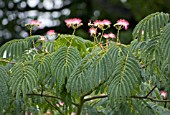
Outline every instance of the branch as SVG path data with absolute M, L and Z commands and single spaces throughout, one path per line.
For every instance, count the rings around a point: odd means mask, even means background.
M 156 84 L 152 89 L 145 97 L 148 97 L 154 90 L 157 86 Z
M 108 95 L 98 95 L 100 96 L 95 96 L 88 98 L 84 99 L 84 102 L 97 99 L 104 98 L 108 97 Z
M 50 105 L 56 109 L 60 114 L 64 115 L 64 113 L 57 107 L 52 104 L 45 98 L 45 101 Z
M 148 99 L 154 102 L 170 102 L 170 100 L 160 100 L 154 99 L 150 97 L 141 96 L 143 97 L 137 96 L 131 96 L 131 98 L 142 99 Z
M 61 100 L 61 98 L 56 96 L 48 95 L 42 94 L 44 95 L 41 94 L 29 93 L 25 95 L 32 96 L 36 96 L 47 97 L 59 99 Z
M 0 62 L 10 63 L 11 64 L 15 64 L 17 62 L 11 62 L 8 60 L 4 59 L 0 59 Z
M 46 97 L 55 98 L 61 100 L 63 99 L 57 96 L 49 95 L 41 94 L 29 93 L 25 95 L 30 96 L 35 96 Z M 73 105 L 78 106 L 80 106 L 76 103 L 74 103 L 72 102 Z

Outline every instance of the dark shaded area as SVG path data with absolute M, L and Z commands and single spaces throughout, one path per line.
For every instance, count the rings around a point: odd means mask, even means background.
M 8 41 L 12 39 L 17 39 L 24 38 L 29 36 L 28 29 L 24 26 L 29 20 L 34 19 L 42 21 L 43 26 L 40 28 L 36 28 L 33 32 L 34 35 L 38 34 L 45 35 L 48 30 L 53 29 L 58 33 L 68 34 L 72 32 L 72 30 L 66 27 L 64 21 L 66 18 L 70 18 L 77 17 L 83 20 L 84 25 L 76 31 L 76 35 L 79 35 L 87 39 L 91 39 L 88 34 L 89 27 L 87 25 L 89 19 L 95 20 L 98 19 L 108 19 L 114 24 L 118 19 L 123 18 L 130 22 L 130 26 L 128 31 L 121 31 L 121 41 L 124 43 L 129 43 L 131 40 L 131 33 L 136 24 L 143 18 L 148 15 L 154 12 L 161 11 L 169 13 L 170 9 L 169 5 L 170 1 L 168 0 L 146 0 L 148 1 L 140 0 L 0 0 L 0 45 L 1 45 Z M 107 31 L 111 31 L 116 34 L 116 30 L 112 27 Z

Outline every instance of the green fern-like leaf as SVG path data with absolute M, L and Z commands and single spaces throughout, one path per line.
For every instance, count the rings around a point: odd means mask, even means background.
M 8 95 L 9 97 L 8 92 L 8 81 L 9 77 L 6 71 L 3 66 L 0 65 L 0 112 L 1 113 L 4 111 L 1 111 L 2 110 L 7 106 L 8 106 L 9 103 L 8 102 L 10 101 Z
M 162 50 L 162 56 L 163 56 L 161 69 L 165 76 L 170 76 L 170 46 L 169 48 L 170 44 L 170 24 L 166 24 L 168 25 L 164 27 L 162 36 L 161 37 L 161 43 L 160 47 Z
M 90 53 L 90 51 L 94 45 L 94 43 L 88 40 L 83 39 L 82 37 L 69 35 L 65 34 L 61 34 L 57 40 L 55 46 L 57 51 L 61 46 L 69 46 L 70 44 L 71 39 L 74 37 L 73 41 L 72 42 L 72 46 L 75 47 L 80 51 L 81 55 L 82 56 L 84 57 L 89 51 Z
M 170 44 L 170 23 L 168 24 L 166 24 L 168 25 L 164 27 L 162 36 L 160 37 L 162 37 L 161 40 L 161 48 L 163 51 L 163 55 L 165 60 L 166 59 L 170 60 L 170 46 L 169 48 Z
M 141 115 L 156 115 L 156 113 L 152 107 L 144 100 L 140 100 L 132 99 L 132 104 L 135 109 L 134 110 L 135 112 Z
M 146 65 L 147 68 L 150 72 L 152 74 L 155 72 L 157 72 L 157 74 L 161 72 L 156 68 L 160 68 L 162 63 L 161 63 L 163 59 L 162 54 L 162 49 L 160 47 L 160 41 L 159 37 L 154 39 L 148 40 L 147 39 L 146 44 L 141 51 L 140 57 L 145 65 Z
M 111 75 L 113 66 L 113 62 L 111 58 L 109 53 L 106 52 L 108 51 L 104 51 L 96 52 L 96 51 L 91 53 L 84 58 L 82 60 L 74 70 L 70 76 L 68 80 L 67 87 L 68 92 L 71 92 L 72 95 L 77 95 L 75 96 L 82 95 L 86 95 L 86 94 L 91 92 L 92 91 L 97 87 L 98 87 L 106 81 L 110 75 Z
M 36 70 L 40 77 L 39 78 L 38 82 L 42 84 L 46 82 L 46 81 L 50 79 L 51 75 L 51 55 L 38 54 L 40 55 L 36 55 L 35 58 L 34 62 L 33 62 L 35 70 Z
M 47 51 L 51 53 L 55 51 L 55 42 L 51 41 L 49 41 L 46 43 L 46 47 Z
M 27 93 L 31 91 L 37 86 L 38 76 L 37 72 L 35 70 L 31 65 L 24 63 L 18 63 L 14 65 L 11 69 L 11 77 L 9 82 L 10 86 L 11 91 L 12 89 L 12 94 L 16 96 L 17 99 L 21 94 L 22 92 L 23 97 L 25 97 Z
M 36 58 L 34 61 L 34 68 L 37 70 L 38 74 L 42 74 L 40 75 L 45 74 L 49 74 L 51 71 L 51 67 L 50 69 L 51 63 L 51 57 L 50 56 L 52 55 L 45 55 L 45 57 L 42 53 L 42 55 L 38 55 L 34 58 Z
M 133 33 L 132 34 L 134 39 L 137 38 L 141 40 L 142 37 L 142 35 L 144 40 L 151 39 L 152 37 L 160 34 L 160 30 L 169 22 L 169 14 L 161 12 L 156 12 L 158 13 L 154 13 L 146 17 L 138 23 L 134 30 L 133 29 Z
M 35 49 L 28 49 L 30 50 L 25 50 L 23 54 L 22 55 L 22 61 L 28 61 L 32 62 L 33 61 L 35 57 L 38 53 Z
M 137 86 L 139 85 L 140 79 L 140 67 L 138 61 L 132 55 L 128 53 L 128 55 L 126 56 L 119 57 L 119 59 L 116 63 L 114 71 L 112 76 L 110 80 L 112 81 L 109 84 L 108 93 L 109 99 L 113 102 L 115 101 L 113 100 L 124 99 L 132 94 Z
M 20 58 L 23 52 L 28 49 L 33 47 L 33 41 L 35 41 L 40 37 L 38 36 L 33 36 L 23 39 L 16 40 L 12 40 L 6 43 L 0 47 L 0 56 L 2 57 L 9 58 L 13 59 L 13 58 L 17 59 L 15 58 Z
M 111 47 L 110 47 L 108 52 L 112 58 L 113 62 L 116 63 L 116 62 L 119 58 L 119 57 L 127 55 L 128 51 L 129 50 L 125 47 L 121 45 L 119 45 L 115 43 L 113 43 Z
M 57 79 L 57 84 L 59 88 L 60 92 L 62 89 L 62 85 L 65 84 L 66 80 L 69 76 L 73 70 L 73 69 L 76 65 L 81 59 L 79 52 L 76 48 L 72 47 L 68 47 L 64 46 L 65 47 L 61 47 L 58 51 L 53 54 L 51 65 L 52 72 L 53 76 L 55 76 Z

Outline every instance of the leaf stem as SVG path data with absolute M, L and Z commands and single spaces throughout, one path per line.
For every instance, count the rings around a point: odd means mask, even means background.
M 74 29 L 72 34 L 72 38 L 70 42 L 70 47 L 72 45 L 72 41 L 73 41 L 75 34 L 74 36 L 75 32 L 76 29 Z

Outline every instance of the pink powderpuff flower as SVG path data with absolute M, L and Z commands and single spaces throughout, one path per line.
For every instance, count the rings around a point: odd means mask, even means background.
M 111 33 L 108 34 L 109 38 L 116 38 L 115 34 Z
M 89 30 L 90 36 L 96 35 L 97 33 L 97 28 L 90 28 Z
M 44 36 L 40 36 L 40 39 L 38 40 L 42 41 L 46 41 L 47 40 Z
M 167 98 L 167 92 L 166 92 L 162 90 L 161 92 L 160 90 L 160 93 L 164 100 L 165 99 Z
M 59 105 L 63 106 L 64 104 L 64 102 L 59 102 Z
M 94 20 L 94 26 L 96 27 L 98 27 L 104 24 L 103 23 L 101 20 L 96 20 L 95 22 Z
M 90 21 L 89 19 L 88 26 L 93 26 L 91 19 Z
M 56 37 L 56 34 L 54 30 L 51 30 L 47 31 L 47 37 L 50 41 L 54 41 Z
M 102 20 L 97 20 L 94 22 L 94 26 L 100 28 L 98 29 L 104 30 L 108 28 L 109 27 L 110 27 L 111 22 L 109 20 L 103 19 L 105 20 L 100 21 Z M 105 26 L 106 26 L 106 27 L 105 28 Z
M 103 34 L 104 39 L 105 38 L 109 38 L 109 35 L 107 34 Z
M 129 23 L 127 20 L 123 19 L 119 19 L 115 25 L 119 25 L 122 26 L 126 31 L 128 29 Z
M 115 38 L 116 37 L 115 34 L 111 33 L 107 34 L 103 34 L 103 37 L 106 38 Z
M 51 36 L 56 34 L 54 30 L 49 30 L 48 32 L 47 30 L 47 35 L 50 35 Z
M 40 26 L 41 24 L 41 22 L 37 20 L 31 20 L 30 25 L 35 26 Z
M 76 115 L 76 113 L 74 112 L 72 112 L 71 115 Z
M 82 23 L 82 20 L 78 18 L 73 18 L 71 19 L 66 19 L 65 22 L 68 28 L 72 27 L 73 28 L 77 28 L 82 25 L 81 21 Z
M 107 26 L 111 24 L 111 22 L 110 21 L 105 19 L 105 20 L 102 21 L 104 25 L 108 25 Z

